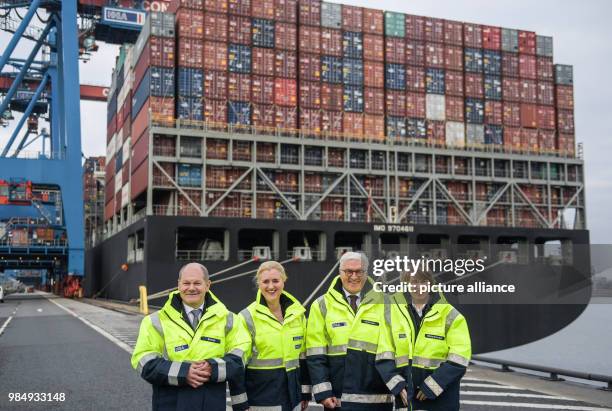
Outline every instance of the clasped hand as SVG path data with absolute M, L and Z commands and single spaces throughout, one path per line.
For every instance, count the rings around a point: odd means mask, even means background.
M 191 387 L 196 388 L 200 387 L 205 383 L 209 381 L 212 373 L 212 368 L 210 364 L 205 360 L 192 363 L 189 368 L 187 376 L 187 382 Z

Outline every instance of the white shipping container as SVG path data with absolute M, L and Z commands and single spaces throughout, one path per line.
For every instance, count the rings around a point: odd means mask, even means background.
M 115 176 L 115 185 L 114 190 L 115 188 L 115 194 L 119 192 L 121 189 L 123 184 L 122 183 L 122 174 L 121 169 Z
M 445 95 L 430 94 L 426 94 L 426 115 L 427 119 L 431 120 L 435 120 L 444 121 L 446 108 L 445 103 Z
M 130 146 L 131 137 L 128 137 L 126 141 L 124 142 L 122 150 L 122 160 L 124 164 L 125 164 L 130 157 L 130 151 L 131 153 Z
M 484 144 L 484 125 L 478 124 L 470 124 L 468 123 L 466 127 L 466 140 L 468 145 L 480 145 Z
M 107 146 L 106 157 L 106 164 L 109 164 L 110 160 L 114 155 L 116 151 L 115 148 L 116 134 L 115 132 L 112 137 Z
M 324 27 L 337 29 L 341 28 L 342 20 L 342 11 L 341 4 L 335 3 L 321 2 L 321 25 Z
M 446 145 L 453 147 L 465 147 L 465 123 L 461 122 L 446 122 Z
M 122 151 L 123 145 L 122 146 L 123 136 L 123 129 L 119 131 L 121 132 L 116 134 L 115 151 L 116 154 Z
M 123 186 L 121 194 L 121 207 L 125 207 L 129 202 L 130 198 L 130 184 L 125 184 L 127 185 Z
M 133 57 L 133 53 L 134 47 L 131 45 L 128 44 L 123 46 L 126 47 L 126 57 L 125 62 L 124 64 L 126 68 L 128 68 L 132 69 L 134 66 Z M 125 70 L 124 73 L 124 79 L 127 79 L 131 70 Z

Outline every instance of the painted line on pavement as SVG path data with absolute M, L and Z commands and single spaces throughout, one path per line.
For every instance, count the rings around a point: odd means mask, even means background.
M 479 391 L 463 391 L 462 389 L 461 394 L 464 395 L 490 396 L 511 397 L 538 398 L 542 399 L 557 400 L 570 401 L 579 402 L 579 401 L 564 397 L 555 396 L 544 394 L 521 393 L 509 392 L 501 392 Z
M 503 402 L 483 401 L 461 400 L 461 404 L 468 405 L 484 405 L 490 407 L 517 407 L 523 409 L 527 409 L 531 408 L 538 409 L 546 409 L 558 411 L 563 410 L 586 411 L 610 411 L 610 408 L 596 407 L 577 406 L 558 404 L 547 404 L 512 402 Z
M 0 328 L 0 336 L 1 336 L 10 322 L 12 320 L 13 316 L 11 316 L 7 318 L 7 319 Z

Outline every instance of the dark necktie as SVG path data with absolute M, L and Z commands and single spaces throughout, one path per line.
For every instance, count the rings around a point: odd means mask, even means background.
M 350 306 L 354 313 L 358 312 L 357 311 L 357 300 L 358 296 L 356 295 L 348 295 Z

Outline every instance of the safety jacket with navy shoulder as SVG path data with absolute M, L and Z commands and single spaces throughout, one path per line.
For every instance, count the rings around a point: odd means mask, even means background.
M 133 367 L 137 369 L 142 378 L 153 385 L 152 410 L 226 410 L 226 381 L 229 381 L 231 397 L 237 399 L 245 397 L 244 374 L 244 354 L 249 345 L 249 336 L 242 326 L 239 317 L 231 312 L 209 291 L 205 295 L 203 311 L 197 327 L 193 328 L 184 310 L 179 291 L 171 293 L 162 309 L 145 317 L 141 322 L 140 331 L 131 361 Z M 188 385 L 186 379 L 191 362 L 206 360 L 211 365 L 212 373 L 210 380 L 196 389 Z M 245 410 L 249 404 L 237 401 L 232 404 L 234 410 Z
M 442 294 L 433 294 L 430 301 L 424 308 L 420 322 L 411 307 L 410 295 L 396 294 L 392 297 L 393 303 L 393 318 L 401 320 L 393 323 L 396 328 L 393 335 L 394 341 L 398 342 L 402 333 L 408 328 L 413 336 L 412 367 L 412 374 L 415 394 L 420 389 L 428 399 L 424 401 L 413 400 L 414 410 L 447 411 L 460 410 L 460 381 L 465 373 L 471 357 L 471 340 L 466 320 L 460 312 L 447 302 Z M 396 358 L 401 356 L 396 353 Z
M 328 291 L 311 305 L 308 321 L 306 344 L 307 348 L 307 361 L 309 369 L 313 394 L 317 402 L 333 396 L 340 399 L 342 410 L 370 410 L 384 411 L 393 409 L 394 398 L 407 384 L 405 379 L 394 378 L 393 372 L 395 367 L 393 348 L 390 342 L 389 330 L 386 324 L 389 313 L 384 294 L 372 291 L 371 281 L 367 281 L 362 293 L 362 301 L 355 314 L 345 298 L 340 277 L 335 277 Z
M 268 307 L 263 295 L 258 291 L 256 300 L 239 313 L 251 338 L 251 343 L 246 352 L 246 387 L 250 411 L 287 411 L 300 410 L 300 401 L 310 399 L 310 385 L 305 360 L 306 356 L 305 337 L 306 329 L 305 308 L 290 294 L 284 291 L 279 298 L 284 320 L 281 324 Z

